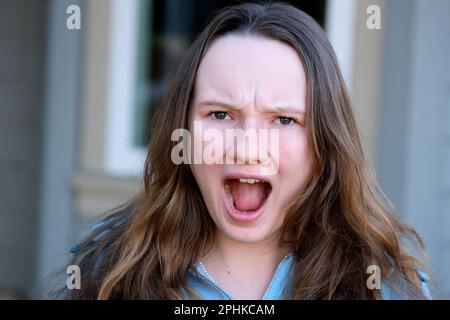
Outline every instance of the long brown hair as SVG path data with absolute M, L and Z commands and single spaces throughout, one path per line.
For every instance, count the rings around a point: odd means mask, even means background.
M 82 290 L 72 290 L 69 298 L 104 299 L 183 299 L 196 298 L 195 293 L 185 282 L 185 273 L 212 244 L 215 226 L 207 210 L 199 189 L 188 165 L 175 165 L 171 160 L 171 151 L 176 142 L 171 142 L 171 134 L 177 128 L 187 128 L 187 119 L 197 71 L 202 58 L 213 40 L 229 32 L 265 37 L 286 43 L 296 50 L 304 66 L 307 82 L 306 125 L 314 163 L 314 173 L 306 188 L 298 196 L 298 201 L 290 206 L 279 235 L 279 240 L 290 244 L 295 258 L 294 278 L 290 290 L 292 299 L 381 299 L 379 291 L 367 289 L 367 266 L 375 264 L 379 266 L 383 281 L 405 293 L 407 297 L 423 297 L 417 269 L 426 270 L 419 260 L 405 250 L 404 240 L 409 240 L 423 250 L 422 242 L 414 230 L 404 224 L 398 219 L 394 208 L 378 186 L 372 169 L 363 149 L 343 79 L 333 50 L 323 30 L 310 16 L 288 4 L 280 3 L 247 3 L 223 9 L 214 17 L 192 45 L 182 61 L 169 91 L 153 117 L 144 174 L 144 186 L 142 192 L 134 199 L 111 213 L 79 247 L 71 263 L 79 264 L 82 270 Z

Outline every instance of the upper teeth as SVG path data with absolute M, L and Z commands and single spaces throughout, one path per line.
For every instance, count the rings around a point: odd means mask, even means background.
M 263 182 L 261 180 L 257 179 L 248 179 L 242 178 L 238 180 L 240 181 L 239 182 L 243 183 L 247 183 L 251 184 Z

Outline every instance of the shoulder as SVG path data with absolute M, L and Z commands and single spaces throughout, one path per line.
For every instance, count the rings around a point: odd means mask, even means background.
M 82 241 L 70 248 L 70 252 L 74 261 L 77 261 L 82 265 L 89 269 L 91 277 L 94 277 L 106 258 L 112 253 L 109 249 L 117 239 L 116 235 L 118 230 L 122 234 L 121 229 L 125 226 L 128 215 L 124 214 L 119 216 L 109 216 L 91 226 L 88 232 L 88 236 Z
M 84 240 L 79 243 L 71 248 L 71 253 L 75 253 L 79 251 L 81 247 L 91 243 L 97 243 L 113 231 L 119 228 L 124 226 L 129 217 L 127 213 L 124 212 L 117 215 L 112 215 L 108 216 L 88 227 L 87 235 Z
M 119 215 L 111 215 L 94 224 L 88 228 L 85 238 L 70 248 L 70 264 L 79 266 L 81 273 L 82 290 L 70 290 L 64 287 L 58 297 L 58 299 L 96 299 L 98 291 L 104 278 L 114 264 L 120 252 L 117 248 L 120 246 L 128 220 L 128 215 L 124 213 Z
M 402 300 L 406 299 L 404 294 L 402 292 L 398 292 L 392 289 L 392 287 L 388 284 L 383 282 L 381 290 L 381 295 L 383 300 Z M 428 274 L 420 270 L 417 270 L 417 274 L 419 278 L 421 286 L 422 292 L 426 299 L 431 300 L 432 300 L 432 298 L 429 287 L 430 278 Z

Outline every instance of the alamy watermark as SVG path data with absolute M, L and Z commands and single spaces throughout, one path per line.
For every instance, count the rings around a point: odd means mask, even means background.
M 77 5 L 69 5 L 66 9 L 66 13 L 69 15 L 66 20 L 66 25 L 67 29 L 72 30 L 80 30 L 81 28 L 81 10 L 79 6 Z
M 280 135 L 278 129 L 232 129 L 220 130 L 216 128 L 203 128 L 203 121 L 195 121 L 192 134 L 186 129 L 180 128 L 173 131 L 171 137 L 171 141 L 179 142 L 172 148 L 171 155 L 171 159 L 173 163 L 177 165 L 184 164 L 235 164 L 240 165 L 245 164 L 254 165 L 258 165 L 261 174 L 268 175 L 273 175 L 277 173 L 279 168 L 280 142 Z
M 70 275 L 66 281 L 66 287 L 70 290 L 76 289 L 79 290 L 81 289 L 81 271 L 79 266 L 77 265 L 69 265 L 66 270 L 66 273 Z
M 367 288 L 371 290 L 375 289 L 380 290 L 381 288 L 381 271 L 379 266 L 377 265 L 371 265 L 367 267 L 366 272 L 366 273 L 371 275 L 367 278 L 366 284 Z
M 379 6 L 377 5 L 371 5 L 367 7 L 366 12 L 368 15 L 366 22 L 366 25 L 369 30 L 378 30 L 382 29 L 381 24 L 381 10 Z

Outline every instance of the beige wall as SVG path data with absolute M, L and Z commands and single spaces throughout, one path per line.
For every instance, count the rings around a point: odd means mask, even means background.
M 86 1 L 85 43 L 84 80 L 82 105 L 80 139 L 80 164 L 79 171 L 72 179 L 72 183 L 76 206 L 76 211 L 82 218 L 87 219 L 93 218 L 118 205 L 130 199 L 138 192 L 140 185 L 140 179 L 116 177 L 108 175 L 105 170 L 107 119 L 108 106 L 107 101 L 108 94 L 107 89 L 109 73 L 108 67 L 109 55 L 109 48 L 111 5 L 111 0 Z
M 378 157 L 379 131 L 379 123 L 381 107 L 382 87 L 382 79 L 384 44 L 385 30 L 385 0 L 358 0 L 355 35 L 355 45 L 352 90 L 352 100 L 356 118 L 365 147 L 372 161 L 376 164 Z M 368 15 L 366 11 L 369 5 L 378 5 L 381 10 L 381 30 L 369 30 L 366 26 L 366 22 Z
M 84 57 L 85 61 L 84 66 L 84 93 L 82 101 L 81 138 L 81 168 L 85 171 L 102 172 L 104 168 L 106 120 L 107 104 L 108 60 L 110 9 L 110 5 L 111 1 L 107 0 L 86 1 L 85 53 Z

